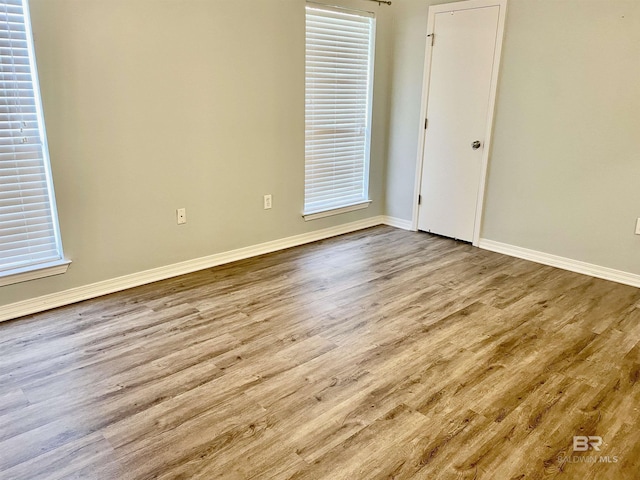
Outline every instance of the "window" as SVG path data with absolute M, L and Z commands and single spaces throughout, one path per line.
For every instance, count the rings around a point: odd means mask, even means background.
M 65 272 L 69 262 L 63 260 L 62 247 L 57 222 L 54 195 L 50 171 L 28 12 L 26 0 L 0 0 L 0 267 L 0 285 Z
M 373 14 L 308 4 L 306 8 L 305 133 L 305 194 L 304 215 L 306 220 L 368 206 L 369 159 L 375 28 Z

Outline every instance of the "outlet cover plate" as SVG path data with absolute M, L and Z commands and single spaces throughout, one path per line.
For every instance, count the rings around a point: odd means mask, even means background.
M 184 224 L 187 222 L 186 217 L 186 208 L 180 208 L 176 210 L 177 224 L 179 225 Z

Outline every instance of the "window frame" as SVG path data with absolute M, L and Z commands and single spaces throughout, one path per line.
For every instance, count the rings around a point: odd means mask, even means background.
M 366 98 L 366 113 L 364 118 L 366 125 L 364 136 L 364 150 L 363 154 L 364 160 L 362 178 L 362 198 L 357 201 L 334 206 L 308 209 L 307 204 L 307 164 L 308 158 L 306 152 L 308 146 L 306 138 L 307 128 L 305 120 L 305 186 L 303 212 L 302 216 L 307 221 L 367 208 L 372 202 L 369 193 L 372 128 L 375 60 L 376 36 L 376 18 L 374 12 L 337 7 L 311 2 L 307 2 L 305 6 L 305 60 L 307 55 L 307 44 L 306 40 L 307 30 L 307 13 L 309 9 L 317 11 L 327 11 L 347 15 L 351 15 L 370 19 L 370 33 L 368 49 L 368 78 Z M 305 118 L 308 113 L 308 100 L 306 91 L 307 81 L 307 72 L 305 66 Z
M 21 0 L 32 88 L 38 131 L 40 135 L 42 162 L 49 205 L 49 211 L 57 254 L 57 259 L 34 263 L 29 263 L 4 270 L 0 270 L 0 287 L 8 285 L 65 273 L 71 263 L 64 255 L 60 230 L 47 138 L 35 51 L 29 4 L 28 0 Z

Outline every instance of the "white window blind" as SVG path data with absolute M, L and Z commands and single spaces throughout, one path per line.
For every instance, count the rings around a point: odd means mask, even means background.
M 42 119 L 37 79 L 26 0 L 0 0 L 0 257 L 0 277 L 30 267 L 43 265 L 62 260 L 62 250 L 57 224 L 44 127 Z
M 305 215 L 341 208 L 368 202 L 368 179 L 375 26 L 373 15 L 366 12 L 358 13 L 307 4 L 306 10 L 305 129 Z

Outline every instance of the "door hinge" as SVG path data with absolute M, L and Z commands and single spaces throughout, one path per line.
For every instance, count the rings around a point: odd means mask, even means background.
M 424 128 L 426 131 L 428 124 L 428 120 L 429 119 L 425 118 Z
M 421 195 L 418 195 L 418 205 L 421 205 L 422 201 L 422 199 Z
M 435 33 L 431 33 L 433 34 L 428 34 L 427 37 L 430 38 L 431 44 L 430 42 L 430 46 L 432 46 L 434 45 Z

